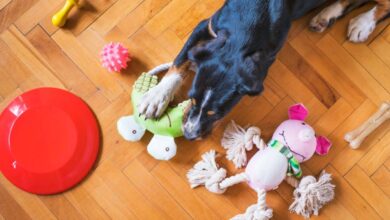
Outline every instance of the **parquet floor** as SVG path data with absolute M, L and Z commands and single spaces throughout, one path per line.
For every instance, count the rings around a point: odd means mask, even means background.
M 260 126 L 264 133 L 263 138 L 268 139 L 277 125 L 287 117 L 287 107 L 296 102 L 303 102 L 311 111 L 309 121 L 318 132 L 329 137 L 335 143 L 329 155 L 325 157 L 316 156 L 304 165 L 305 174 L 318 174 L 323 168 L 333 174 L 337 195 L 335 201 L 323 209 L 320 216 L 312 219 L 390 219 L 390 122 L 386 123 L 367 139 L 359 150 L 351 150 L 343 140 L 343 135 L 363 121 L 376 110 L 381 101 L 390 99 L 390 20 L 381 23 L 367 43 L 361 44 L 352 44 L 345 40 L 348 20 L 363 11 L 368 10 L 368 5 L 348 15 L 323 34 L 308 32 L 307 23 L 314 13 L 295 22 L 285 45 L 271 69 L 265 84 L 265 92 L 260 96 L 253 98 L 245 98 L 239 105 L 215 130 L 212 136 L 200 142 L 190 142 L 178 139 L 178 155 L 170 162 L 157 162 L 147 155 L 145 147 L 152 135 L 147 135 L 142 142 L 131 144 L 122 140 L 116 130 L 116 121 L 120 116 L 132 113 L 129 98 L 130 86 L 140 73 L 158 64 L 172 60 L 186 40 L 192 29 L 201 19 L 209 16 L 222 4 L 222 0 L 92 0 L 81 10 L 73 10 L 66 28 L 59 30 L 51 25 L 50 16 L 63 4 L 64 0 L 0 0 L 0 111 L 12 99 L 23 92 L 37 87 L 48 86 L 67 89 L 83 98 L 95 112 L 102 127 L 103 143 L 99 160 L 91 175 L 77 187 L 65 193 L 53 196 L 39 196 L 26 193 L 16 188 L 0 174 L 0 219 L 222 219 L 226 219 L 244 211 L 248 206 L 256 201 L 256 194 L 244 184 L 231 188 L 223 195 L 214 195 L 201 188 L 191 191 L 185 177 L 186 172 L 204 152 L 212 148 L 222 151 L 219 143 L 224 126 L 232 118 L 242 125 L 251 124 Z M 134 58 L 129 68 L 122 74 L 110 74 L 100 67 L 98 54 L 103 45 L 110 41 L 121 41 L 129 48 Z M 275 219 L 302 219 L 287 210 L 292 198 L 292 189 L 283 183 L 278 190 L 268 194 L 268 203 L 274 210 Z M 225 159 L 221 159 L 223 166 L 227 166 L 230 173 L 237 172 Z

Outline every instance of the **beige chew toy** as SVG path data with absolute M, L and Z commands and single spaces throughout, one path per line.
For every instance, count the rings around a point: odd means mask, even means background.
M 375 113 L 366 121 L 359 127 L 354 130 L 347 133 L 344 138 L 347 142 L 349 142 L 351 149 L 355 149 L 359 148 L 361 144 L 368 135 L 370 134 L 377 128 L 387 120 L 390 119 L 390 102 L 384 102 L 376 113 Z

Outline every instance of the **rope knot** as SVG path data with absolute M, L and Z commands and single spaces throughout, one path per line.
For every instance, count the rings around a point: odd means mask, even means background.
M 231 219 L 233 220 L 249 220 L 247 219 L 254 220 L 268 220 L 272 218 L 273 214 L 273 210 L 267 207 L 266 200 L 266 191 L 262 189 L 258 189 L 260 190 L 257 190 L 258 196 L 258 200 L 257 204 L 254 204 L 247 208 L 246 212 L 242 214 L 236 216 Z
M 303 178 L 298 185 L 294 192 L 294 201 L 291 205 L 289 209 L 293 212 L 300 214 L 306 218 L 309 218 L 311 214 L 318 215 L 320 209 L 334 198 L 334 190 L 335 186 L 331 182 L 332 180 L 331 175 L 323 171 L 318 179 L 312 176 L 307 176 Z
M 266 146 L 265 142 L 261 138 L 261 130 L 257 127 L 250 127 L 246 130 L 232 121 L 227 127 L 224 132 L 221 142 L 222 146 L 227 150 L 227 159 L 234 163 L 236 168 L 240 168 L 246 165 L 247 161 L 246 151 L 252 150 L 254 145 L 258 147 L 261 150 L 265 148 Z
M 225 178 L 227 174 L 226 170 L 224 168 L 220 168 L 217 172 L 212 175 L 207 181 L 206 179 L 205 185 L 206 189 L 211 192 L 218 194 L 221 194 L 225 192 L 227 188 L 222 189 L 220 186 L 220 184 Z

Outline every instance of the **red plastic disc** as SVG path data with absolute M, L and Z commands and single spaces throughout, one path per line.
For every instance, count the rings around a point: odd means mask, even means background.
M 80 182 L 88 173 L 96 159 L 100 143 L 99 129 L 95 116 L 86 104 L 78 97 L 64 90 L 53 88 L 41 88 L 29 91 L 14 99 L 0 115 L 0 170 L 7 179 L 20 188 L 31 193 L 42 194 L 53 194 L 63 192 Z

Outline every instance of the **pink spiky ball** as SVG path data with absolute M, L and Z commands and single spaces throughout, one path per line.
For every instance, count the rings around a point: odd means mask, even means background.
M 123 69 L 127 68 L 127 62 L 130 61 L 130 56 L 127 48 L 124 47 L 123 44 L 110 42 L 104 46 L 101 52 L 101 60 L 102 66 L 106 68 L 109 72 L 119 72 Z

